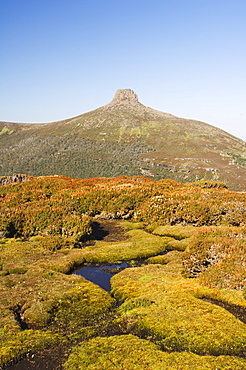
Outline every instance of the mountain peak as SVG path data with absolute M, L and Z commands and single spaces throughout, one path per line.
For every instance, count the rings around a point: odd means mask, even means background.
M 120 89 L 118 90 L 117 90 L 112 101 L 110 103 L 106 105 L 107 108 L 112 107 L 118 106 L 122 106 L 127 108 L 132 107 L 139 107 L 143 105 L 138 102 L 138 96 L 133 90 L 129 89 Z
M 138 96 L 133 90 L 129 89 L 120 89 L 118 90 L 117 90 L 113 99 L 113 102 L 118 103 L 123 103 L 126 101 L 133 102 L 137 102 L 138 104 Z
M 157 116 L 162 118 L 167 117 L 171 120 L 174 116 L 170 114 L 158 111 L 148 107 L 139 102 L 138 97 L 138 96 L 133 90 L 129 89 L 120 89 L 118 90 L 117 90 L 112 101 L 109 103 L 103 106 L 102 109 L 108 111 L 108 110 L 113 111 L 120 109 L 125 111 L 133 109 L 134 110 L 139 112 L 137 113 L 146 113 L 151 114 L 152 118 Z

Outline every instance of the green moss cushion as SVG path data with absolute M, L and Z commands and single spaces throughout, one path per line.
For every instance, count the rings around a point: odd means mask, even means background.
M 230 370 L 241 370 L 246 368 L 246 361 L 238 358 L 226 356 L 213 357 L 211 356 L 200 356 L 190 353 L 167 353 L 160 351 L 158 346 L 146 340 L 144 340 L 132 335 L 123 335 L 104 338 L 98 337 L 82 344 L 73 351 L 65 365 L 65 370 L 112 370 L 116 369 L 133 370 L 213 370 L 217 369 Z

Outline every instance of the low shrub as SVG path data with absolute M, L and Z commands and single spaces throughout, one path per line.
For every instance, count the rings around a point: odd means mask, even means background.
M 183 259 L 184 271 L 185 276 L 191 277 L 195 277 L 199 276 L 200 281 L 210 287 L 213 287 L 229 289 L 242 289 L 246 286 L 245 275 L 246 252 L 245 229 L 243 228 L 227 227 L 218 227 L 216 228 L 204 228 L 194 235 L 189 244 L 189 248 L 186 252 Z
M 192 183 L 192 185 L 203 188 L 226 188 L 227 190 L 228 186 L 223 182 L 210 180 L 199 180 L 197 181 Z

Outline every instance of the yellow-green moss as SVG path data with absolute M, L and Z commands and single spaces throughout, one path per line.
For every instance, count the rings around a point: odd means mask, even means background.
M 158 346 L 146 340 L 140 339 L 132 335 L 124 335 L 105 338 L 98 337 L 87 342 L 76 348 L 69 357 L 64 366 L 66 370 L 113 370 L 117 368 L 127 370 L 208 370 L 222 369 L 225 370 L 241 370 L 246 368 L 246 361 L 235 357 L 223 356 L 216 357 L 208 356 L 201 357 L 195 354 L 189 353 L 165 353 L 161 351 Z
M 173 238 L 179 240 L 183 239 L 188 238 L 198 231 L 198 229 L 197 227 L 188 225 L 188 226 L 175 225 L 171 226 L 170 225 L 167 225 L 163 226 L 159 226 L 155 228 L 154 227 L 153 234 L 163 236 L 168 236 Z
M 14 132 L 15 131 L 11 130 L 6 126 L 4 126 L 2 130 L 0 132 L 0 136 L 4 134 L 10 134 Z
M 174 265 L 176 265 L 179 271 L 180 269 L 180 265 L 182 262 L 183 253 L 179 251 L 171 251 L 167 253 L 168 254 L 154 256 L 147 259 L 147 263 L 152 264 L 161 264 L 165 265 L 171 262 L 174 270 Z M 170 244 L 169 242 L 168 246 Z
M 152 255 L 156 255 L 165 251 L 169 242 L 173 239 L 166 237 L 161 237 L 154 235 L 148 233 L 143 230 L 135 229 L 137 230 L 130 230 L 127 234 L 131 237 L 125 241 L 119 242 L 110 242 L 99 241 L 93 246 L 87 247 L 83 249 L 84 257 L 87 262 L 94 262 L 98 263 L 105 262 L 113 262 L 125 260 L 129 260 L 141 258 L 146 258 Z
M 177 269 L 170 263 L 165 266 L 161 265 L 150 265 L 139 268 L 127 269 L 112 278 L 111 282 L 113 289 L 113 293 L 117 299 L 124 303 L 119 307 L 118 312 L 120 316 L 119 321 L 126 331 L 139 334 L 143 332 L 152 337 L 156 341 L 160 343 L 163 349 L 175 351 L 188 351 L 203 354 L 220 355 L 224 354 L 233 355 L 241 355 L 246 344 L 246 336 L 245 325 L 224 309 L 202 300 L 204 296 L 225 300 L 219 291 L 202 287 L 197 281 L 182 278 Z M 148 305 L 142 305 L 138 303 L 147 300 L 152 303 Z M 241 298 L 240 303 L 246 306 L 246 302 Z M 133 304 L 136 299 L 138 304 Z
M 2 277 L 0 302 L 2 306 L 12 311 L 12 317 L 17 309 L 25 322 L 31 327 L 38 328 L 52 325 L 54 330 L 60 329 L 70 331 L 75 331 L 82 326 L 94 323 L 100 315 L 104 314 L 114 303 L 114 301 L 107 292 L 94 284 L 77 275 L 72 275 L 68 276 L 49 270 L 38 268 L 28 270 L 27 274 L 21 275 L 13 274 L 8 276 Z
M 26 330 L 13 333 L 8 332 L 10 331 L 6 331 L 4 338 L 0 338 L 0 365 L 4 364 L 12 359 L 17 358 L 22 355 L 28 352 L 42 349 L 50 345 L 65 343 L 63 344 L 66 345 L 66 339 L 57 334 L 52 333 L 51 331 L 30 330 Z
M 123 221 L 121 224 L 123 227 L 130 230 L 135 229 L 143 229 L 143 223 L 139 222 L 135 222 Z

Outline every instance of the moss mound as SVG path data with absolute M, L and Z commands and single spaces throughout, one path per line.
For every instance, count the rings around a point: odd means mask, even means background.
M 119 261 L 136 259 L 141 258 L 146 258 L 150 256 L 162 253 L 165 251 L 169 243 L 172 239 L 168 237 L 161 237 L 154 235 L 152 235 L 143 230 L 134 229 L 127 232 L 130 237 L 128 240 L 120 242 L 110 242 L 99 241 L 93 246 L 87 247 L 83 249 L 84 258 L 86 262 L 99 263 L 107 262 L 111 263 Z
M 99 321 L 103 316 L 115 302 L 106 291 L 78 276 L 73 275 L 67 276 L 57 272 L 40 268 L 34 268 L 29 270 L 24 274 L 10 274 L 1 278 L 1 283 L 0 287 L 1 291 L 0 302 L 2 308 L 0 320 L 1 325 L 0 336 L 0 344 L 1 342 L 0 354 L 1 364 L 30 351 L 44 348 L 51 344 L 56 344 L 67 340 L 67 335 L 81 331 L 83 336 L 83 328 L 90 327 L 97 327 Z
M 223 308 L 202 300 L 203 296 L 224 300 L 228 299 L 218 291 L 209 289 L 202 286 L 195 280 L 189 280 L 182 277 L 178 271 L 181 267 L 171 263 L 164 265 L 152 265 L 136 268 L 127 269 L 114 276 L 111 281 L 114 296 L 123 303 L 118 310 L 120 317 L 118 321 L 126 331 L 150 338 L 161 345 L 164 350 L 173 351 L 188 351 L 204 355 L 244 355 L 244 349 L 246 345 L 246 338 L 245 325 Z M 238 295 L 239 304 L 246 308 L 246 303 L 242 297 Z
M 216 369 L 231 370 L 241 370 L 246 368 L 246 361 L 242 359 L 225 356 L 220 356 L 216 358 L 209 356 L 201 357 L 197 355 L 189 353 L 167 353 L 161 352 L 158 346 L 145 340 L 136 337 L 132 335 L 125 335 L 123 336 L 117 336 L 106 338 L 95 338 L 75 349 L 64 366 L 66 370 L 113 370 L 117 368 L 128 370 L 178 370 L 176 369 L 185 370 L 212 370 Z
M 0 364 L 4 364 L 11 360 L 27 353 L 31 351 L 40 350 L 50 345 L 55 345 L 62 344 L 66 345 L 66 339 L 63 337 L 50 331 L 32 330 L 28 330 L 22 331 L 12 332 L 6 328 L 4 332 L 5 333 L 1 333 L 0 342 L 1 345 L 0 350 Z

